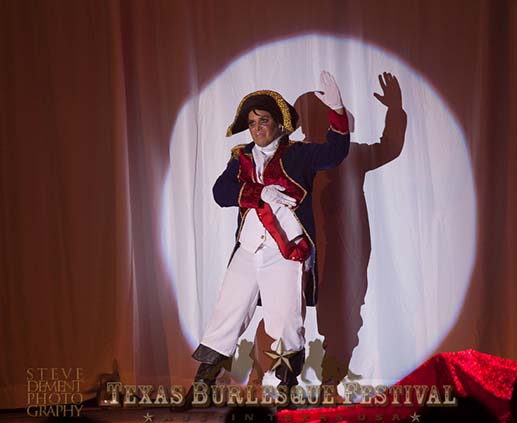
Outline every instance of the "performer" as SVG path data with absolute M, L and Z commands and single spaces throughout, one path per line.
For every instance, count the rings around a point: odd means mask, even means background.
M 220 370 L 229 363 L 235 351 L 237 340 L 252 319 L 258 300 L 262 303 L 266 333 L 275 340 L 271 346 L 272 350 L 282 349 L 290 352 L 290 365 L 282 364 L 274 372 L 281 383 L 289 387 L 296 385 L 304 360 L 304 323 L 305 305 L 315 305 L 317 298 L 315 255 L 315 231 L 312 204 L 312 187 L 315 174 L 319 170 L 332 168 L 340 164 L 347 155 L 349 147 L 348 123 L 338 87 L 332 75 L 322 71 L 321 79 L 323 91 L 314 93 L 329 109 L 330 127 L 324 144 L 316 144 L 290 141 L 287 136 L 296 129 L 298 117 L 296 110 L 277 92 L 266 90 L 253 92 L 244 97 L 238 107 L 234 121 L 228 128 L 227 137 L 249 129 L 253 142 L 234 147 L 225 171 L 218 178 L 213 188 L 214 199 L 222 207 L 239 207 L 236 245 L 226 272 L 217 303 L 200 344 L 192 356 L 201 363 L 194 380 L 213 384 Z M 304 289 L 302 281 L 308 279 Z

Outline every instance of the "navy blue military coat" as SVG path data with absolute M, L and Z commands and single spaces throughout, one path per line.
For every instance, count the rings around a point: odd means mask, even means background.
M 283 152 L 281 158 L 282 165 L 287 175 L 308 193 L 294 211 L 312 245 L 314 254 L 314 264 L 311 275 L 305 289 L 306 302 L 308 306 L 316 305 L 317 295 L 316 240 L 316 232 L 312 204 L 312 195 L 313 181 L 317 171 L 330 169 L 340 164 L 345 158 L 348 153 L 350 142 L 349 132 L 342 134 L 330 128 L 327 133 L 326 142 L 322 144 L 290 141 L 286 135 L 280 142 L 289 144 Z M 213 188 L 214 200 L 222 207 L 240 206 L 239 201 L 242 185 L 238 178 L 240 163 L 239 154 L 251 154 L 254 143 L 250 143 L 237 146 L 232 149 L 232 156 L 229 161 L 226 168 L 216 181 Z M 239 235 L 242 223 L 242 213 L 239 213 L 236 237 Z M 236 249 L 239 245 L 236 238 Z

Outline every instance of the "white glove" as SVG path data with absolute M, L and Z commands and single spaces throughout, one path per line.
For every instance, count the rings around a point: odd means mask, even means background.
M 261 199 L 265 202 L 269 204 L 276 204 L 284 206 L 291 208 L 296 206 L 296 200 L 282 192 L 286 189 L 279 185 L 268 185 L 263 188 L 261 192 Z
M 330 73 L 326 71 L 322 71 L 320 77 L 320 83 L 322 87 L 323 92 L 315 91 L 314 93 L 318 99 L 330 108 L 334 110 L 337 110 L 344 107 L 341 98 L 339 88 L 334 78 Z

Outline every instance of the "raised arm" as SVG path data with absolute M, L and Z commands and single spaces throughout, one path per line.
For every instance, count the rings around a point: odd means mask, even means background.
M 322 87 L 322 91 L 313 93 L 329 108 L 329 129 L 327 133 L 326 142 L 322 144 L 312 144 L 309 148 L 312 152 L 311 166 L 314 171 L 328 169 L 334 167 L 340 164 L 348 154 L 350 141 L 348 121 L 343 104 L 339 88 L 333 76 L 326 71 L 322 71 L 320 79 L 320 83 Z

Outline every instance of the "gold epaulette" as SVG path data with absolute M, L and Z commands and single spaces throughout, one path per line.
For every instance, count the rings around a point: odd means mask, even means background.
M 234 146 L 231 150 L 231 158 L 229 159 L 238 159 L 239 157 L 240 151 L 247 145 L 245 144 L 241 144 Z

